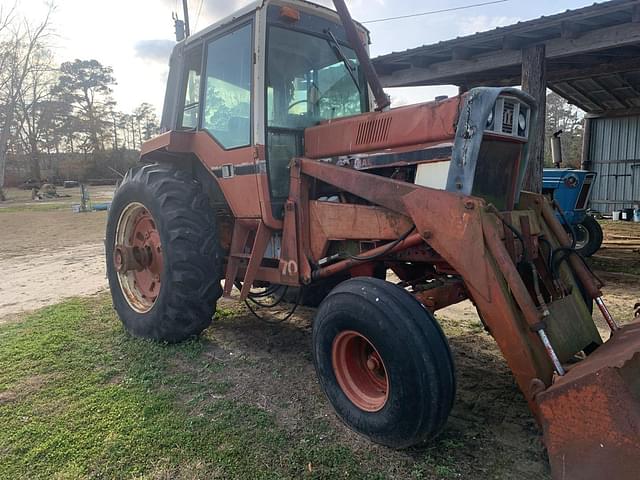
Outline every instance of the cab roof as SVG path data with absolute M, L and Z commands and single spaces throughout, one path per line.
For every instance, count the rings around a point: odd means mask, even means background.
M 298 6 L 307 11 L 316 11 L 330 17 L 335 20 L 340 21 L 336 11 L 330 8 L 305 0 L 258 0 L 252 2 L 230 15 L 191 35 L 187 38 L 178 43 L 184 43 L 185 46 L 206 36 L 213 31 L 232 23 L 237 19 L 242 17 L 262 8 L 268 4 L 283 5 Z M 368 34 L 369 30 L 360 23 L 355 22 L 358 28 L 363 30 Z

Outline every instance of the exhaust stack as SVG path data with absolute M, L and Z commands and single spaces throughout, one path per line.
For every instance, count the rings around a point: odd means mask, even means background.
M 357 31 L 354 23 L 344 0 L 334 0 L 333 2 L 339 15 L 349 41 L 354 50 L 369 85 L 374 95 L 377 107 L 376 110 L 380 111 L 385 109 L 390 106 L 390 100 L 384 91 L 370 58 Z

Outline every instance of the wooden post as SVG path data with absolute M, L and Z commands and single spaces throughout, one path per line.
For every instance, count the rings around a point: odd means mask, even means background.
M 590 155 L 590 147 L 591 129 L 593 120 L 585 115 L 584 121 L 583 136 L 583 140 L 581 156 L 581 168 L 585 170 L 591 170 L 592 166 L 592 163 L 589 157 Z
M 538 104 L 538 114 L 536 123 L 531 125 L 532 133 L 529 139 L 528 149 L 529 153 L 529 162 L 525 176 L 523 190 L 540 193 L 542 189 L 542 179 L 544 160 L 546 103 L 546 72 L 545 45 L 535 45 L 522 50 L 522 89 L 532 95 Z

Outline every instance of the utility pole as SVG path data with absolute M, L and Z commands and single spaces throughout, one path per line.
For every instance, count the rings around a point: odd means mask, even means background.
M 183 5 L 184 16 L 185 30 L 185 37 L 189 37 L 190 35 L 190 26 L 188 8 L 188 0 L 184 0 L 182 1 Z
M 117 129 L 116 114 L 114 113 L 112 119 L 113 117 L 113 122 L 114 142 L 114 151 L 117 151 L 118 149 L 118 144 Z

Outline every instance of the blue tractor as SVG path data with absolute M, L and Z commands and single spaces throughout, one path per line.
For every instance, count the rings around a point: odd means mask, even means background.
M 583 256 L 592 256 L 600 247 L 603 240 L 603 232 L 597 220 L 587 212 L 591 192 L 596 173 L 588 171 L 563 168 L 546 168 L 543 174 L 543 194 L 556 201 L 563 213 L 558 213 L 559 219 L 572 236 L 575 242 L 575 249 Z

